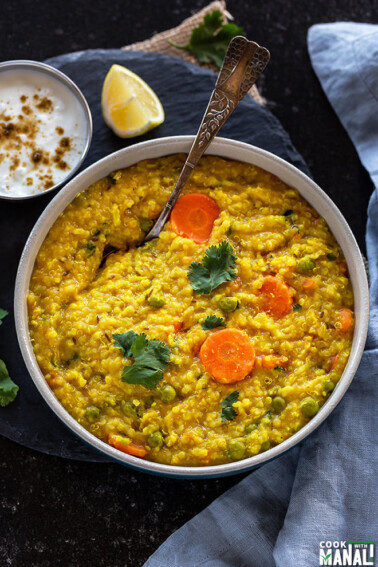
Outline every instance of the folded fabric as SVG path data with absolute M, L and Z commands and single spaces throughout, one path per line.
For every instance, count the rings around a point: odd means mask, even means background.
M 358 371 L 345 397 L 330 417 L 312 436 L 283 456 L 252 473 L 171 536 L 145 563 L 145 567 L 307 567 L 319 565 L 320 541 L 374 540 L 377 531 L 376 514 L 378 499 L 375 479 L 377 467 L 376 435 L 378 418 L 376 381 L 378 370 L 378 111 L 378 26 L 348 23 L 316 25 L 309 30 L 308 43 L 312 63 L 326 94 L 355 145 L 363 164 L 369 172 L 376 188 L 371 198 L 368 211 L 367 243 L 371 288 L 371 317 L 367 347 Z

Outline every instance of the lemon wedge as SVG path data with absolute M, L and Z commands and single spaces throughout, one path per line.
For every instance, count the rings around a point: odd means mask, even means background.
M 128 69 L 115 63 L 110 69 L 103 84 L 101 101 L 103 117 L 106 123 L 114 132 L 118 136 L 124 138 L 129 138 L 141 135 L 159 125 L 163 122 L 165 117 L 163 108 L 159 99 L 153 90 L 137 75 Z

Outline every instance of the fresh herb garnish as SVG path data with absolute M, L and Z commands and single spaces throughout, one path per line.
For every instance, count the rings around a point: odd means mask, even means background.
M 226 324 L 224 319 L 220 317 L 218 317 L 214 315 L 210 315 L 209 317 L 208 315 L 201 325 L 204 330 L 210 330 L 221 326 L 226 328 Z
M 329 253 L 328 252 L 327 257 L 330 261 L 335 261 L 337 259 L 336 255 L 333 254 L 333 253 Z
M 274 367 L 274 370 L 277 370 L 283 372 L 286 370 L 284 368 L 278 365 Z
M 236 411 L 232 406 L 238 399 L 239 393 L 238 391 L 234 391 L 227 397 L 221 402 L 222 411 L 221 414 L 221 421 L 224 422 L 227 420 L 232 420 L 238 415 Z
M 12 381 L 10 377 L 6 366 L 4 362 L 0 359 L 0 406 L 5 407 L 10 403 L 16 398 L 19 387 Z M 8 315 L 8 311 L 0 308 L 0 325 L 2 324 L 2 320 Z
M 287 210 L 286 210 L 283 215 L 283 216 L 287 217 L 291 217 L 289 216 L 293 215 L 293 210 L 291 209 Z
M 125 356 L 129 357 L 133 357 L 134 361 L 132 365 L 125 366 L 122 373 L 122 381 L 131 384 L 141 385 L 148 389 L 155 389 L 157 385 L 163 376 L 163 371 L 166 369 L 170 355 L 170 349 L 165 343 L 158 340 L 148 340 L 144 333 L 139 335 L 133 331 L 129 331 L 123 334 L 114 334 L 113 338 L 117 347 L 122 349 Z
M 122 334 L 114 334 L 113 337 L 116 348 L 117 347 L 123 350 L 124 356 L 129 357 L 133 356 L 131 349 L 131 347 L 135 339 L 137 338 L 138 334 L 131 330 Z
M 302 308 L 302 306 L 301 305 L 297 303 L 297 305 L 296 303 L 293 307 L 293 311 L 296 312 L 300 311 Z
M 193 29 L 189 42 L 183 46 L 177 44 L 171 40 L 168 41 L 175 47 L 181 49 L 186 50 L 196 57 L 202 63 L 214 63 L 221 68 L 230 40 L 237 35 L 245 35 L 244 30 L 233 23 L 228 23 L 224 24 L 221 12 L 218 9 L 204 16 L 204 21 L 197 27 Z
M 19 387 L 12 381 L 10 377 L 6 366 L 4 362 L 0 359 L 0 406 L 5 407 L 10 403 L 16 398 Z
M 236 257 L 230 244 L 226 240 L 217 246 L 212 246 L 206 250 L 205 255 L 201 262 L 193 262 L 190 266 L 188 272 L 189 279 L 194 290 L 201 294 L 210 294 L 216 288 L 223 283 L 234 280 L 237 276 L 235 270 Z

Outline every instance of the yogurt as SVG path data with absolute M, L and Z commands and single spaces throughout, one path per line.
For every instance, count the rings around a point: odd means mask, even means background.
M 46 73 L 33 70 L 17 69 L 0 71 L 0 196 L 15 197 L 24 197 L 46 191 L 64 179 L 80 160 L 87 142 L 87 119 L 84 109 L 75 95 L 65 84 Z

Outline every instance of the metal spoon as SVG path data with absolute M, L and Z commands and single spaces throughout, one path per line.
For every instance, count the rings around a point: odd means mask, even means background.
M 145 236 L 144 243 L 158 237 L 178 197 L 194 168 L 215 136 L 239 103 L 253 85 L 268 63 L 271 55 L 268 50 L 242 36 L 236 36 L 230 41 L 225 58 L 217 79 L 216 84 L 197 134 L 175 186 L 167 202 L 150 232 Z

